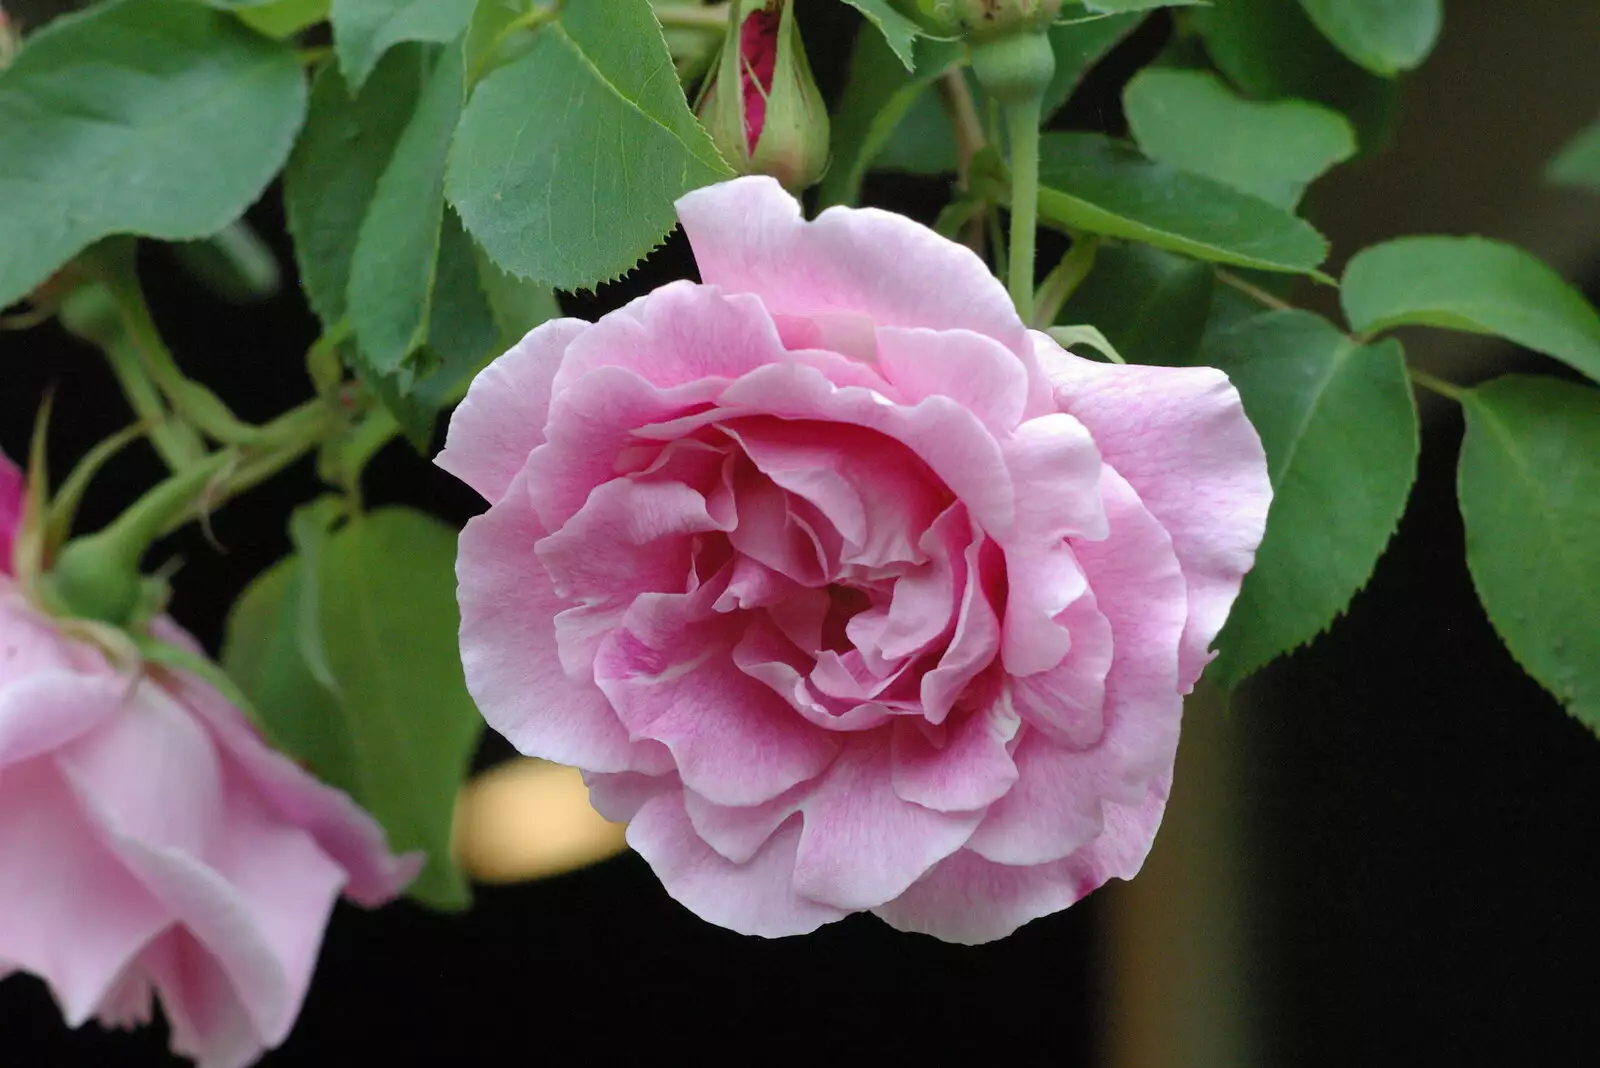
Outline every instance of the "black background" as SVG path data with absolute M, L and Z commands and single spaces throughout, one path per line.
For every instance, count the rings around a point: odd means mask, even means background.
M 1394 542 L 1368 587 L 1330 634 L 1249 684 L 1230 712 L 1250 742 L 1233 783 L 1249 846 L 1251 986 L 1264 1065 L 1595 1064 L 1600 1058 L 1600 745 L 1518 670 L 1481 617 L 1466 574 L 1452 484 L 1462 421 L 1452 410 L 1427 421 L 1419 484 Z M 471 914 L 441 917 L 404 903 L 375 914 L 340 906 L 298 1028 L 268 1066 L 523 1064 L 551 1054 L 601 1062 L 626 1056 L 709 1063 L 809 1059 L 1100 1064 L 1120 1021 L 1103 977 L 1105 892 L 996 944 L 965 949 L 899 933 L 859 916 L 802 939 L 747 940 L 700 922 L 667 898 L 642 862 L 629 854 L 586 871 L 516 888 L 483 888 Z M 317 327 L 291 281 L 272 303 L 239 309 L 206 297 L 160 248 L 146 248 L 141 265 L 158 320 L 182 363 L 249 418 L 267 418 L 309 395 L 299 359 Z M 19 458 L 42 391 L 57 387 L 52 447 L 58 470 L 129 417 L 97 356 L 52 327 L 0 337 L 0 446 Z M 169 547 L 187 561 L 176 581 L 175 615 L 215 649 L 229 604 L 245 582 L 287 550 L 283 517 L 316 488 L 307 463 L 216 516 L 221 555 L 190 531 Z M 167 1064 L 164 1033 L 66 1032 L 41 983 L 16 978 L 0 986 L 0 1066 L 115 1066 Z M 368 478 L 373 503 L 408 502 L 460 522 L 480 507 L 473 495 L 396 444 L 379 456 Z M 1062 124 L 1116 129 L 1119 80 L 1161 44 L 1159 20 L 1095 75 Z M 143 445 L 112 464 L 83 515 L 86 529 L 106 520 L 160 473 Z M 588 318 L 693 267 L 680 235 L 625 283 L 565 303 Z M 807 36 L 825 93 L 836 94 L 853 25 L 810 18 Z M 943 194 L 925 182 L 873 179 L 866 199 L 928 218 Z M 290 263 L 275 186 L 249 216 Z M 506 753 L 490 740 L 484 763 Z M 1556 370 L 1529 357 L 1525 369 Z

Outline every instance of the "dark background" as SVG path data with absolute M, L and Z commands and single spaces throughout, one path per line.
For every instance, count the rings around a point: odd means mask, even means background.
M 539 884 L 483 889 L 471 914 L 441 917 L 404 903 L 375 914 L 340 906 L 298 1028 L 267 1066 L 523 1064 L 551 1054 L 598 1062 L 628 1056 L 710 1063 L 780 1059 L 1019 1060 L 1060 1065 L 1362 1065 L 1593 1064 L 1600 1049 L 1600 744 L 1517 669 L 1484 620 L 1468 582 L 1453 491 L 1460 413 L 1428 406 L 1419 483 L 1399 532 L 1369 586 L 1327 636 L 1251 681 L 1226 710 L 1214 697 L 1192 704 L 1171 815 L 1145 875 L 987 947 L 952 947 L 856 917 L 799 940 L 750 940 L 704 924 L 671 901 L 632 854 Z M 1492 4 L 1453 3 L 1438 54 L 1408 88 L 1409 107 L 1395 147 L 1333 179 L 1317 203 L 1341 261 L 1361 245 L 1404 230 L 1482 231 L 1527 243 L 1600 289 L 1600 203 L 1537 190 L 1538 162 L 1600 104 L 1600 23 L 1579 4 L 1550 4 L 1547 17 L 1512 20 Z M 187 370 L 215 387 L 245 418 L 266 419 L 310 394 L 299 359 L 317 328 L 291 280 L 272 303 L 240 309 L 205 296 L 158 246 L 141 260 L 157 319 Z M 0 447 L 20 458 L 42 391 L 57 387 L 52 447 L 57 470 L 130 417 L 97 356 L 52 327 L 0 337 Z M 220 554 L 193 532 L 178 536 L 175 614 L 215 649 L 229 604 L 246 582 L 289 548 L 281 527 L 290 507 L 316 491 L 306 463 L 215 517 Z M 165 1065 L 165 1033 L 67 1032 L 41 983 L 20 977 L 0 985 L 0 1066 Z M 378 457 L 368 478 L 373 503 L 408 502 L 461 522 L 479 507 L 473 495 L 397 444 Z M 1075 102 L 1065 124 L 1117 128 L 1119 80 L 1161 44 L 1160 21 L 1106 63 Z M 1556 371 L 1548 362 L 1445 336 L 1417 341 L 1418 358 L 1459 381 L 1511 369 Z M 102 523 L 161 473 L 143 445 L 110 466 L 82 517 L 85 529 Z M 566 305 L 589 318 L 664 280 L 693 272 L 684 243 L 677 237 L 634 278 Z M 837 93 L 852 26 L 808 12 L 808 42 L 825 94 Z M 915 180 L 873 179 L 866 199 L 928 218 L 941 190 Z M 249 217 L 290 263 L 275 187 Z M 507 752 L 491 740 L 484 763 Z

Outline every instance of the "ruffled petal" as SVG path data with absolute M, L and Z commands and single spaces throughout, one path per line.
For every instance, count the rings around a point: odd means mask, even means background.
M 49 984 L 70 1027 L 77 1027 L 90 1018 L 124 969 L 149 940 L 173 921 L 172 912 L 135 879 L 94 833 L 57 768 L 45 759 L 0 771 L 0 959 L 40 976 Z
M 670 768 L 670 759 L 656 747 L 635 745 L 603 694 L 592 681 L 571 679 L 561 667 L 554 626 L 555 615 L 571 605 L 557 597 L 533 546 L 548 533 L 529 504 L 523 474 L 497 505 L 469 522 L 461 535 L 457 565 L 462 657 L 468 689 L 487 722 L 524 753 L 593 771 L 614 772 L 637 770 L 658 773 Z
M 830 208 L 809 223 L 803 219 L 798 202 L 770 177 L 751 176 L 702 188 L 680 198 L 676 209 L 691 243 L 702 280 L 734 292 L 755 293 L 772 313 L 807 316 L 852 313 L 868 316 L 879 326 L 971 330 L 993 338 L 1019 354 L 1027 352 L 1026 332 L 1003 286 L 974 252 L 901 215 L 874 209 Z
M 888 739 L 880 735 L 855 739 L 800 804 L 804 822 L 794 863 L 793 885 L 802 896 L 850 911 L 875 907 L 900 895 L 933 865 L 961 848 L 981 818 L 981 813 L 942 813 L 902 800 L 893 789 L 893 766 Z
M 1142 865 L 1164 810 L 1169 783 L 1165 780 L 1153 784 L 1147 796 L 1136 805 L 1107 807 L 1104 834 L 1063 860 L 1036 866 L 1012 866 L 993 863 L 966 849 L 940 863 L 898 898 L 872 911 L 898 930 L 929 934 L 951 943 L 978 944 L 1003 938 L 1027 922 L 1066 909 L 1112 878 L 1131 879 Z
M 1057 403 L 1088 426 L 1106 461 L 1125 477 L 1170 535 L 1188 585 L 1189 618 L 1183 636 L 1180 673 L 1181 691 L 1188 693 L 1211 657 L 1209 645 L 1225 622 L 1262 537 L 1272 493 L 1263 447 L 1225 373 L 1212 368 L 1174 368 L 1101 364 L 1068 354 L 1043 334 L 1034 333 L 1039 356 L 1055 386 Z
M 849 911 L 812 900 L 796 892 L 793 877 L 800 828 L 792 822 L 770 837 L 746 863 L 734 864 L 713 850 L 696 832 L 687 815 L 681 798 L 668 792 L 646 802 L 627 830 L 628 843 L 648 862 L 670 895 L 703 919 L 743 934 L 776 937 L 807 933 L 827 923 L 843 918 Z
M 501 499 L 533 449 L 543 442 L 552 394 L 552 383 L 566 348 L 591 325 L 581 320 L 568 318 L 548 321 L 537 327 L 475 377 L 466 396 L 451 417 L 445 447 L 434 460 L 437 465 L 469 485 L 492 504 Z
M 1112 532 L 1105 541 L 1075 544 L 1102 613 L 1110 623 L 1114 642 L 1113 659 L 1106 680 L 1103 732 L 1097 743 L 1084 750 L 1058 745 L 1040 732 L 1028 732 L 1014 754 L 1020 777 L 1016 785 L 989 810 L 967 847 L 990 861 L 1012 865 L 1032 865 L 1057 860 L 1082 847 L 1099 832 L 1104 803 L 1133 804 L 1143 797 L 1152 781 L 1171 772 L 1176 751 L 1183 702 L 1177 690 L 1178 641 L 1185 623 L 1184 580 L 1167 534 L 1124 480 L 1108 469 L 1102 482 Z
M 734 379 L 758 367 L 785 360 L 785 348 L 773 319 L 757 297 L 744 293 L 725 293 L 715 286 L 679 280 L 660 287 L 599 319 L 569 346 L 553 386 L 557 396 L 585 373 L 606 366 L 627 369 L 657 387 L 669 388 L 709 378 Z
M 974 413 L 993 432 L 1004 435 L 1017 427 L 1024 413 L 1029 385 L 1027 369 L 1014 352 L 993 338 L 966 330 L 938 330 L 883 327 L 877 331 L 877 358 L 885 376 L 910 404 L 935 395 L 950 397 Z
M 942 812 L 961 812 L 983 809 L 1003 796 L 1018 779 L 1018 770 L 1008 750 L 1022 723 L 1008 701 L 997 700 L 970 714 L 951 729 L 943 747 L 933 746 L 919 724 L 901 718 L 892 728 L 892 774 L 894 790 L 901 799 Z
M 673 762 L 686 785 L 720 804 L 749 805 L 766 801 L 827 768 L 839 746 L 832 736 L 800 718 L 776 693 L 735 666 L 731 653 L 741 629 L 737 621 L 724 616 L 697 621 L 688 609 L 688 597 L 645 594 L 635 601 L 622 626 L 607 638 L 595 663 L 595 679 L 634 738 L 658 740 L 672 752 Z

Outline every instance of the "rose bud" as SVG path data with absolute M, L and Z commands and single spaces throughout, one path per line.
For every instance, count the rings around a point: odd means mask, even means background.
M 892 0 L 897 7 L 933 34 L 945 36 L 963 36 L 979 40 L 1008 35 L 1015 32 L 1043 30 L 1060 15 L 1061 0 Z
M 335 898 L 373 907 L 394 897 L 418 872 L 421 856 L 394 857 L 381 827 L 346 795 L 319 782 L 266 744 L 238 707 L 195 673 L 139 661 L 129 634 L 80 620 L 60 621 L 31 603 L 12 558 L 23 508 L 23 478 L 0 455 L 0 977 L 26 971 L 45 980 L 70 1026 L 96 1020 L 112 1027 L 148 1022 L 159 995 L 175 1051 L 206 1068 L 242 1068 L 285 1039 L 301 1008 Z M 147 635 L 198 660 L 200 647 L 170 620 L 157 616 Z
M 790 0 L 735 0 L 740 12 L 700 101 L 699 113 L 720 153 L 738 172 L 771 175 L 792 191 L 802 190 L 821 179 L 828 163 L 829 119 L 804 50 Z

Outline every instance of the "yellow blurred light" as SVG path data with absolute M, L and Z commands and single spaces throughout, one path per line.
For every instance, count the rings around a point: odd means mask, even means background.
M 513 883 L 552 876 L 597 863 L 625 850 L 624 825 L 607 822 L 589 804 L 587 790 L 577 769 L 521 758 L 491 770 L 471 782 L 461 793 L 455 816 L 454 840 L 456 854 L 465 871 L 475 880 L 487 883 Z

